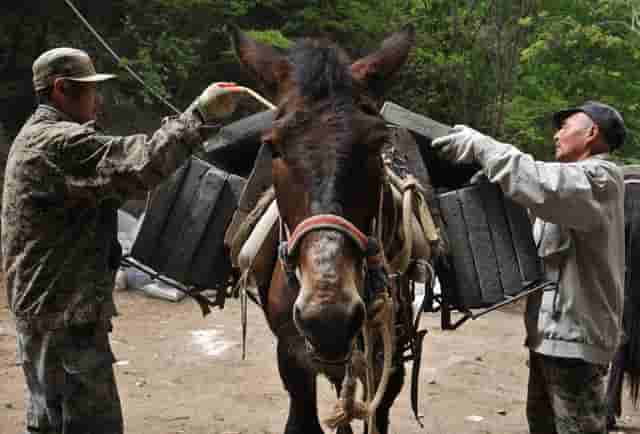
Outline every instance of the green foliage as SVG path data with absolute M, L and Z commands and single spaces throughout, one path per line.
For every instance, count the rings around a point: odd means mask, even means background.
M 236 24 L 260 41 L 284 49 L 300 36 L 328 36 L 357 57 L 376 47 L 386 35 L 410 21 L 416 28 L 416 45 L 386 98 L 449 124 L 465 123 L 546 159 L 552 156 L 549 116 L 555 110 L 593 98 L 609 103 L 623 111 L 632 138 L 619 156 L 622 161 L 640 161 L 640 68 L 640 4 L 635 0 L 407 0 L 237 0 L 115 0 L 108 2 L 76 0 L 76 4 L 122 57 L 124 62 L 144 77 L 145 81 L 181 108 L 185 106 L 212 80 L 248 81 L 231 52 L 224 25 Z M 0 18 L 0 70 L 4 72 L 1 86 L 8 106 L 17 107 L 16 102 L 30 96 L 30 64 L 37 55 L 54 45 L 71 45 L 90 50 L 101 69 L 114 70 L 113 60 L 68 10 L 46 3 L 8 1 Z M 133 101 L 141 108 L 167 111 L 122 70 L 119 85 L 108 88 L 115 105 Z M 27 109 L 0 118 L 6 125 L 19 125 L 27 113 Z
M 506 118 L 506 129 L 516 137 L 526 131 L 529 146 L 534 150 L 544 150 L 544 143 L 549 141 L 541 126 L 532 131 L 522 126 L 523 114 L 529 114 L 533 109 L 548 113 L 563 106 L 574 105 L 589 99 L 596 99 L 613 105 L 623 113 L 630 132 L 630 138 L 620 154 L 621 159 L 631 161 L 640 155 L 639 143 L 637 139 L 640 91 L 640 71 L 634 66 L 640 54 L 640 36 L 631 29 L 631 10 L 626 2 L 618 1 L 581 2 L 571 1 L 545 1 L 536 17 L 529 45 L 520 52 L 521 63 L 518 83 L 511 103 L 512 115 Z
M 130 37 L 136 40 L 134 55 L 131 59 L 123 59 L 132 69 L 145 78 L 145 82 L 168 99 L 173 97 L 169 89 L 170 83 L 184 81 L 189 79 L 191 70 L 197 65 L 199 58 L 196 49 L 199 42 L 197 39 L 191 39 L 179 38 L 164 31 L 157 34 L 152 34 L 137 32 L 132 32 Z M 139 89 L 146 104 L 152 104 L 153 98 L 145 89 Z M 129 22 L 128 29 L 136 29 L 137 26 L 130 22 L 130 17 L 126 17 L 125 22 Z M 127 80 L 132 80 L 130 76 L 125 76 Z
M 260 31 L 254 30 L 252 31 L 247 31 L 247 34 L 256 40 L 260 42 L 274 46 L 282 49 L 286 49 L 290 47 L 292 41 L 284 36 L 280 31 L 276 30 L 266 30 Z

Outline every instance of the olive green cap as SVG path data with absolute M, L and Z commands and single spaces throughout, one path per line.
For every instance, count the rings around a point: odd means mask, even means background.
M 71 81 L 82 82 L 96 82 L 108 80 L 117 77 L 113 74 L 97 74 L 90 56 L 84 51 L 72 48 L 62 47 L 52 49 L 39 56 L 33 63 L 33 81 L 35 90 L 38 91 L 52 86 L 56 78 L 63 78 Z

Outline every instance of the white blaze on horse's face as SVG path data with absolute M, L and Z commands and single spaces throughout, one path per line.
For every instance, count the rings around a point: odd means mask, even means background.
M 351 303 L 361 297 L 357 289 L 360 285 L 360 273 L 355 273 L 359 268 L 352 251 L 344 245 L 351 242 L 338 232 L 328 230 L 310 233 L 302 243 L 306 253 L 299 263 L 301 277 L 301 293 L 299 298 L 302 303 L 316 305 L 342 303 Z M 312 287 L 315 291 L 309 291 Z
M 278 107 L 272 129 L 262 137 L 274 154 L 272 173 L 280 214 L 291 232 L 310 216 L 333 215 L 346 220 L 366 235 L 377 212 L 382 175 L 380 149 L 386 137 L 385 124 L 378 115 L 374 97 L 390 82 L 390 78 L 405 62 L 414 38 L 413 28 L 407 27 L 385 39 L 377 51 L 354 62 L 350 61 L 344 51 L 324 41 L 304 41 L 295 47 L 287 58 L 273 48 L 257 42 L 238 30 L 233 32 L 233 42 L 240 61 L 266 88 L 274 93 Z M 365 320 L 365 309 L 361 294 L 363 290 L 363 254 L 344 233 L 323 228 L 307 233 L 301 241 L 294 258 L 300 286 L 293 313 L 297 328 L 324 359 L 340 359 L 350 352 L 352 342 Z
M 365 306 L 358 288 L 362 288 L 362 269 L 360 256 L 354 254 L 352 247 L 344 244 L 353 242 L 337 232 L 329 230 L 313 232 L 306 236 L 301 247 L 306 252 L 299 260 L 300 292 L 294 305 L 294 320 L 297 327 L 313 346 L 315 350 L 326 358 L 335 359 L 342 357 L 350 352 L 352 339 L 358 332 L 365 318 Z

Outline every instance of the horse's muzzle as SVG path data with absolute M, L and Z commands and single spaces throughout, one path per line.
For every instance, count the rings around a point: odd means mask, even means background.
M 313 304 L 304 306 L 296 302 L 293 313 L 295 325 L 308 342 L 313 352 L 318 358 L 329 362 L 343 359 L 351 352 L 353 339 L 359 332 L 365 319 L 365 307 L 363 302 L 359 300 L 351 303 L 339 304 Z

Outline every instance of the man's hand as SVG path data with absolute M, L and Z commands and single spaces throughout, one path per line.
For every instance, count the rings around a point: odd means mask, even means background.
M 455 163 L 472 163 L 476 162 L 476 156 L 474 150 L 474 146 L 482 146 L 482 142 L 488 138 L 472 128 L 462 125 L 456 125 L 447 135 L 437 138 L 432 141 L 431 146 L 444 158 Z
M 216 82 L 207 87 L 197 99 L 192 104 L 187 110 L 195 110 L 200 116 L 205 124 L 230 116 L 235 110 L 237 103 L 237 97 L 245 91 L 242 88 L 231 82 Z

